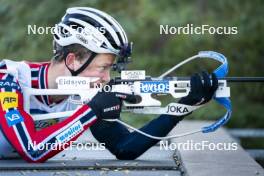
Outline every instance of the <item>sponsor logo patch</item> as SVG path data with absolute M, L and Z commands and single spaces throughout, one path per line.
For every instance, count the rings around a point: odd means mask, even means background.
M 110 108 L 106 108 L 102 111 L 106 112 L 118 110 L 120 109 L 120 105 L 115 105 L 117 106 L 108 107 Z
M 24 121 L 24 120 L 20 113 L 18 112 L 20 111 L 14 110 L 10 110 L 12 111 L 8 111 L 5 115 L 5 117 L 7 121 L 9 127 L 15 125 L 16 125 L 16 124 L 21 122 Z
M 166 114 L 167 113 L 181 113 L 182 114 L 187 113 L 190 111 L 185 107 L 177 106 L 171 105 L 173 106 L 168 106 Z
M 77 135 L 82 131 L 83 131 L 83 127 L 80 121 L 78 121 L 76 122 L 67 129 L 65 130 L 57 136 L 56 137 L 57 140 L 60 144 L 65 143 L 69 141 Z
M 18 94 L 14 92 L 2 92 L 1 94 L 0 92 L 0 97 L 1 105 L 4 111 L 5 109 L 5 111 L 11 108 L 17 108 L 18 106 Z
M 130 70 L 128 71 L 122 71 L 121 74 L 121 79 L 132 80 L 136 79 L 137 80 L 144 80 L 145 78 L 145 71 L 143 70 Z
M 168 93 L 169 91 L 169 82 L 167 81 L 145 81 L 140 83 L 140 92 L 143 93 Z
M 7 80 L 0 80 L 0 88 L 3 88 L 10 87 L 17 90 L 21 90 L 20 86 L 15 82 Z

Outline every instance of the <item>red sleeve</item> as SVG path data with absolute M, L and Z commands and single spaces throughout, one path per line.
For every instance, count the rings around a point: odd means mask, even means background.
M 76 140 L 81 134 L 93 124 L 94 124 L 97 118 L 89 106 L 85 105 L 81 108 L 75 113 L 71 116 L 67 118 L 63 121 L 51 126 L 38 131 L 36 131 L 32 117 L 24 111 L 23 106 L 23 97 L 20 86 L 17 82 L 14 77 L 8 74 L 0 74 L 0 123 L 2 131 L 5 135 L 10 143 L 25 160 L 31 162 L 43 162 L 55 155 L 70 145 L 72 141 Z

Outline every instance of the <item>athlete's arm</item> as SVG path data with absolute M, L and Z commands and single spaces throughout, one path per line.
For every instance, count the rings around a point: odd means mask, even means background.
M 101 120 L 98 120 L 90 129 L 95 138 L 100 142 L 105 144 L 106 148 L 115 155 L 117 159 L 128 160 L 132 160 L 137 158 L 151 147 L 156 144 L 159 140 L 149 138 L 137 132 L 129 132 L 127 128 L 120 124 L 116 122 L 109 122 Z M 176 117 L 168 115 L 161 115 L 161 116 L 153 120 L 140 129 L 142 131 L 151 135 L 156 136 L 163 137 L 167 135 L 184 116 Z
M 105 145 L 109 150 L 112 153 L 119 159 L 131 160 L 137 158 L 151 147 L 156 144 L 159 140 L 149 138 L 137 132 L 130 132 L 122 125 L 116 122 L 107 122 L 102 120 L 98 120 L 90 129 L 95 138 L 100 142 L 105 144 Z M 191 78 L 191 90 L 188 96 L 184 97 L 178 102 L 189 105 L 202 104 L 208 102 L 213 96 L 218 86 L 218 81 L 215 75 L 212 73 L 212 83 L 208 74 L 209 73 L 202 72 L 201 76 L 195 73 Z M 151 135 L 155 136 L 164 137 L 175 127 L 177 123 L 183 119 L 183 116 L 179 117 L 168 115 L 161 115 L 144 126 L 140 130 Z

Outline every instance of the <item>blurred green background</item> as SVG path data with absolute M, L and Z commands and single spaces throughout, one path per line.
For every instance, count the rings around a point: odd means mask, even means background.
M 88 6 L 97 8 L 110 14 L 118 20 L 127 32 L 130 40 L 134 42 L 133 57 L 133 62 L 128 69 L 145 69 L 149 76 L 157 76 L 184 59 L 194 55 L 202 50 L 211 50 L 219 52 L 225 55 L 228 59 L 230 66 L 229 76 L 263 76 L 264 71 L 264 24 L 263 17 L 264 1 L 260 0 L 249 1 L 243 0 L 220 0 L 216 1 L 202 0 L 183 1 L 175 0 L 158 0 L 154 1 L 148 0 L 137 0 L 131 1 L 127 0 L 119 1 L 95 0 L 82 0 L 78 1 L 66 0 L 47 0 L 43 1 L 27 0 L 0 0 L 0 58 L 7 58 L 17 60 L 48 61 L 52 56 L 52 34 L 42 35 L 27 35 L 28 25 L 47 26 L 52 26 L 60 20 L 68 7 L 79 6 Z M 255 83 L 237 84 L 231 84 L 232 101 L 233 105 L 233 115 L 226 127 L 239 128 L 264 128 L 263 116 L 264 92 L 263 84 Z M 160 24 L 175 26 L 184 26 L 189 23 L 197 26 L 205 24 L 216 26 L 234 26 L 238 27 L 238 35 L 211 35 L 207 34 L 203 35 L 160 35 Z M 210 105 L 193 113 L 189 119 L 204 119 L 213 120 L 223 114 L 223 109 L 212 102 Z M 191 64 L 189 64 L 178 70 L 174 75 L 190 75 L 202 69 L 212 70 L 216 65 L 210 61 L 205 62 L 195 61 Z M 135 117 L 138 115 L 130 115 L 124 114 L 125 120 L 138 127 L 154 117 L 150 116 Z

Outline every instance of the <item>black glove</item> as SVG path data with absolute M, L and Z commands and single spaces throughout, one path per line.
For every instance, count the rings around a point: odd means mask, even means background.
M 197 73 L 191 76 L 191 82 L 190 80 L 191 88 L 191 89 L 189 93 L 186 97 L 181 98 L 179 101 L 179 103 L 187 105 L 201 105 L 206 103 L 210 101 L 215 93 L 218 87 L 218 79 L 217 79 L 215 74 L 214 73 L 211 75 L 212 79 L 212 83 L 210 80 L 210 77 L 208 73 L 204 71 L 203 71 L 201 76 L 198 74 Z M 203 78 L 203 82 L 202 80 Z
M 131 103 L 136 103 L 137 99 L 136 100 L 136 96 L 122 93 L 110 92 L 98 92 L 88 104 L 94 112 L 99 119 L 113 119 L 118 118 L 120 117 L 122 102 L 123 100 L 128 102 Z

